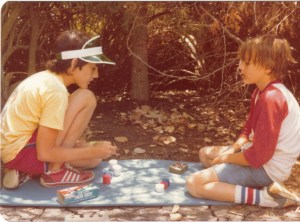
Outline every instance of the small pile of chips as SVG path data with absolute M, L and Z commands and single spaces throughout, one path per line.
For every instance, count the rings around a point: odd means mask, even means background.
M 170 185 L 170 180 L 167 178 L 163 178 L 161 182 L 159 183 L 164 185 L 164 189 L 167 189 Z

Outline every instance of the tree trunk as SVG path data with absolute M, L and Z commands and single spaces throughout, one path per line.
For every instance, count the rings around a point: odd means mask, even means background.
M 6 102 L 8 92 L 9 78 L 7 79 L 4 71 L 4 67 L 7 61 L 12 54 L 18 49 L 19 43 L 14 43 L 17 38 L 18 34 L 16 29 L 19 17 L 24 13 L 24 6 L 20 4 L 13 2 L 7 2 L 2 8 L 2 15 L 1 13 L 2 20 L 1 24 L 2 28 L 1 33 L 1 71 L 0 69 L 1 75 L 1 110 Z M 24 46 L 20 46 L 21 49 Z
M 31 34 L 29 51 L 28 66 L 28 72 L 30 75 L 36 72 L 36 55 L 38 47 L 38 40 L 40 31 L 39 28 L 39 18 L 37 18 L 35 14 L 35 10 L 32 6 L 30 9 L 31 31 Z
M 139 9 L 139 12 L 133 26 L 131 38 L 132 46 L 132 51 L 134 55 L 132 57 L 132 62 L 131 85 L 131 98 L 139 102 L 145 102 L 149 100 L 149 90 L 148 69 L 147 65 L 148 61 L 147 38 L 148 40 L 147 23 L 147 7 L 143 7 Z

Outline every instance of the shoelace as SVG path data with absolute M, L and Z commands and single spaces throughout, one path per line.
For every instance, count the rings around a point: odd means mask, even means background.
M 31 176 L 27 175 L 28 174 L 24 174 L 20 176 L 22 177 L 18 186 L 21 186 L 22 185 L 31 179 Z
M 289 199 L 286 199 L 286 203 L 285 201 L 284 206 L 285 207 L 293 205 L 297 205 L 297 202 Z
M 65 168 L 68 170 L 73 172 L 77 174 L 80 174 L 80 171 L 72 167 L 70 164 L 66 163 L 65 164 Z
M 286 190 L 281 190 L 280 188 L 276 187 L 270 192 L 276 195 L 284 197 L 293 201 L 297 201 L 299 198 L 294 194 Z

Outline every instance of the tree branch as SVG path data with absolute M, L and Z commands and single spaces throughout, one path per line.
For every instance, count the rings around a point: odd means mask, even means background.
M 217 20 L 214 16 L 201 6 L 200 5 L 201 10 L 202 10 L 212 19 L 216 22 L 218 22 L 223 30 L 228 36 L 234 40 L 239 44 L 243 43 L 243 41 L 235 35 L 230 32 L 224 25 L 223 27 L 223 24 Z M 196 8 L 197 10 L 199 9 L 197 8 Z

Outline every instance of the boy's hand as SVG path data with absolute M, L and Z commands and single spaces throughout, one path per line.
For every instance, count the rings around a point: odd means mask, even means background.
M 235 151 L 234 147 L 230 146 L 228 146 L 228 147 L 222 150 L 220 154 L 213 159 L 212 164 L 213 165 L 224 163 L 227 161 L 229 155 L 235 153 Z
M 108 141 L 97 141 L 93 146 L 96 150 L 97 148 L 97 157 L 99 157 L 101 159 L 106 159 L 111 156 L 115 154 L 116 154 L 118 148 L 116 146 L 112 145 L 112 143 Z
M 228 158 L 230 154 L 225 154 L 226 152 L 225 150 L 225 152 L 218 156 L 212 161 L 212 165 L 223 164 L 221 163 L 226 163 Z
M 235 153 L 235 150 L 233 146 L 229 146 L 219 155 L 221 156 L 227 154 L 231 154 Z

